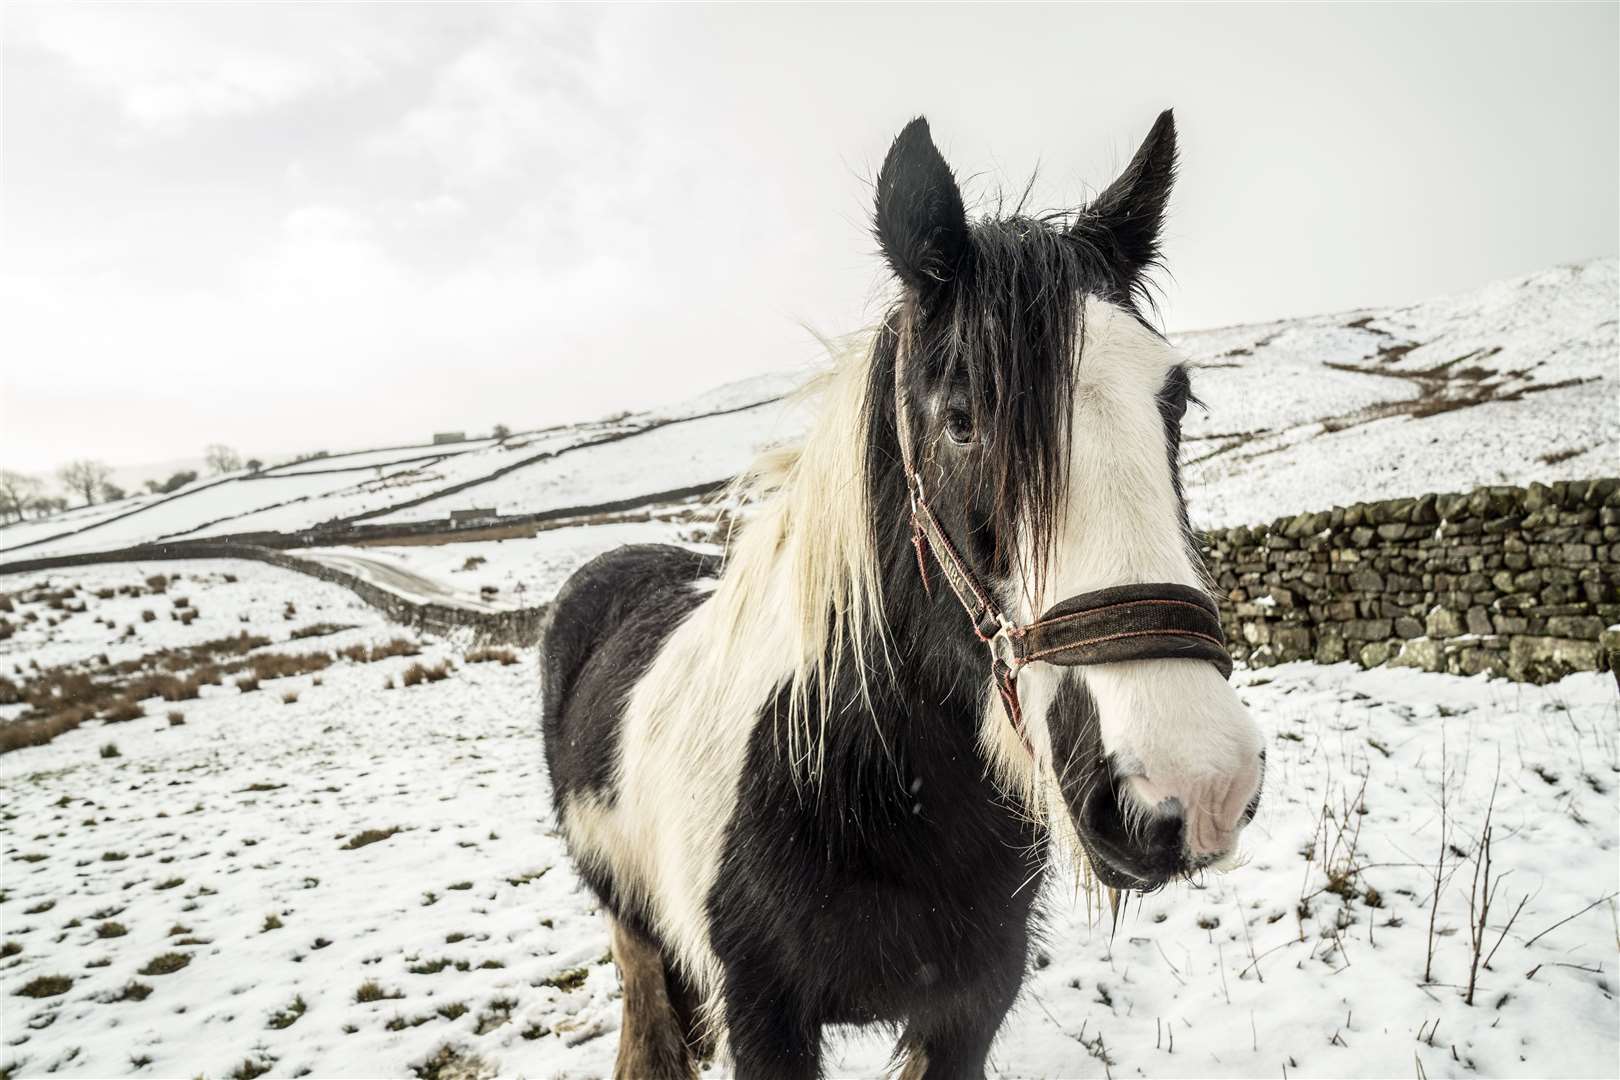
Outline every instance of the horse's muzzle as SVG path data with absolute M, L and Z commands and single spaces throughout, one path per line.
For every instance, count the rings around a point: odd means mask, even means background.
M 1186 834 L 1185 816 L 1178 800 L 1172 798 L 1152 808 L 1144 807 L 1109 763 L 1100 762 L 1092 783 L 1070 808 L 1080 841 L 1085 848 L 1093 875 L 1103 884 L 1114 889 L 1151 890 L 1217 862 L 1229 852 L 1195 854 Z M 1249 823 L 1257 812 L 1263 786 L 1264 751 L 1261 755 L 1261 783 L 1236 824 L 1232 835 Z

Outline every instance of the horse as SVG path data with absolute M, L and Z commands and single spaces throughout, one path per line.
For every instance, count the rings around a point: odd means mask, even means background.
M 1082 208 L 1068 212 L 997 211 L 969 219 L 959 185 L 920 116 L 899 132 L 878 174 L 873 231 L 897 296 L 868 342 L 821 377 L 816 414 L 798 445 L 765 453 L 745 481 L 750 510 L 722 557 L 676 546 L 638 545 L 611 550 L 575 571 L 556 596 L 542 642 L 542 727 L 555 811 L 573 863 L 606 914 L 624 995 L 615 1077 L 690 1077 L 718 1051 L 742 1078 L 819 1077 L 826 1024 L 884 1024 L 899 1035 L 892 1065 L 905 1077 L 979 1077 L 1027 970 L 1042 878 L 1057 865 L 1116 890 L 1148 890 L 1232 861 L 1263 784 L 1263 740 L 1237 694 L 1188 520 L 1178 466 L 1181 420 L 1193 396 L 1187 364 L 1153 325 L 1150 287 L 1178 157 L 1173 114 L 1164 111 L 1121 176 Z

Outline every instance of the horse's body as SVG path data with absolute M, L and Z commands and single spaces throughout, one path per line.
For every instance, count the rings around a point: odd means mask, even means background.
M 1024 975 L 1032 912 L 1054 835 L 1084 847 L 1105 883 L 1145 889 L 1229 853 L 1259 787 L 1258 738 L 1233 694 L 1205 663 L 1176 659 L 1026 673 L 1018 730 L 1003 715 L 985 675 L 985 648 L 937 581 L 931 592 L 911 540 L 898 424 L 924 449 L 922 474 L 967 562 L 1024 622 L 1059 596 L 1129 581 L 1200 583 L 1186 538 L 1175 457 L 1188 380 L 1172 350 L 1137 317 L 1133 298 L 1152 256 L 1175 148 L 1167 114 L 1126 175 L 1065 230 L 1023 217 L 969 227 L 953 181 L 919 120 L 898 139 L 879 181 L 878 237 L 906 293 L 867 353 L 829 377 L 822 414 L 801 448 L 768 464 L 755 482 L 760 504 L 724 562 L 675 547 L 623 547 L 582 567 L 558 593 L 544 647 L 544 734 L 557 811 L 578 869 L 610 915 L 625 994 L 619 1076 L 689 1076 L 710 1038 L 720 1035 L 740 1077 L 818 1076 L 823 1024 L 881 1022 L 900 1028 L 908 1076 L 978 1076 Z

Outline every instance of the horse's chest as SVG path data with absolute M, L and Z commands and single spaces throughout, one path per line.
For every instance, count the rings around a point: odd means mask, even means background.
M 793 979 L 823 1003 L 830 1022 L 904 1018 L 928 998 L 966 992 L 986 980 L 1001 982 L 1024 965 L 1028 920 L 1044 857 L 1044 837 L 986 788 L 971 784 L 947 797 L 943 785 L 933 798 L 926 790 L 867 801 L 835 811 L 744 798 L 723 873 L 711 898 L 712 939 L 721 964 L 738 974 L 759 965 L 792 970 Z

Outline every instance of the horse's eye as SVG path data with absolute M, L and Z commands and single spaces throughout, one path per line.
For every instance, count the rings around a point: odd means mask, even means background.
M 946 411 L 945 422 L 945 430 L 951 441 L 959 445 L 965 445 L 974 441 L 975 433 L 973 419 L 965 410 L 951 408 Z

